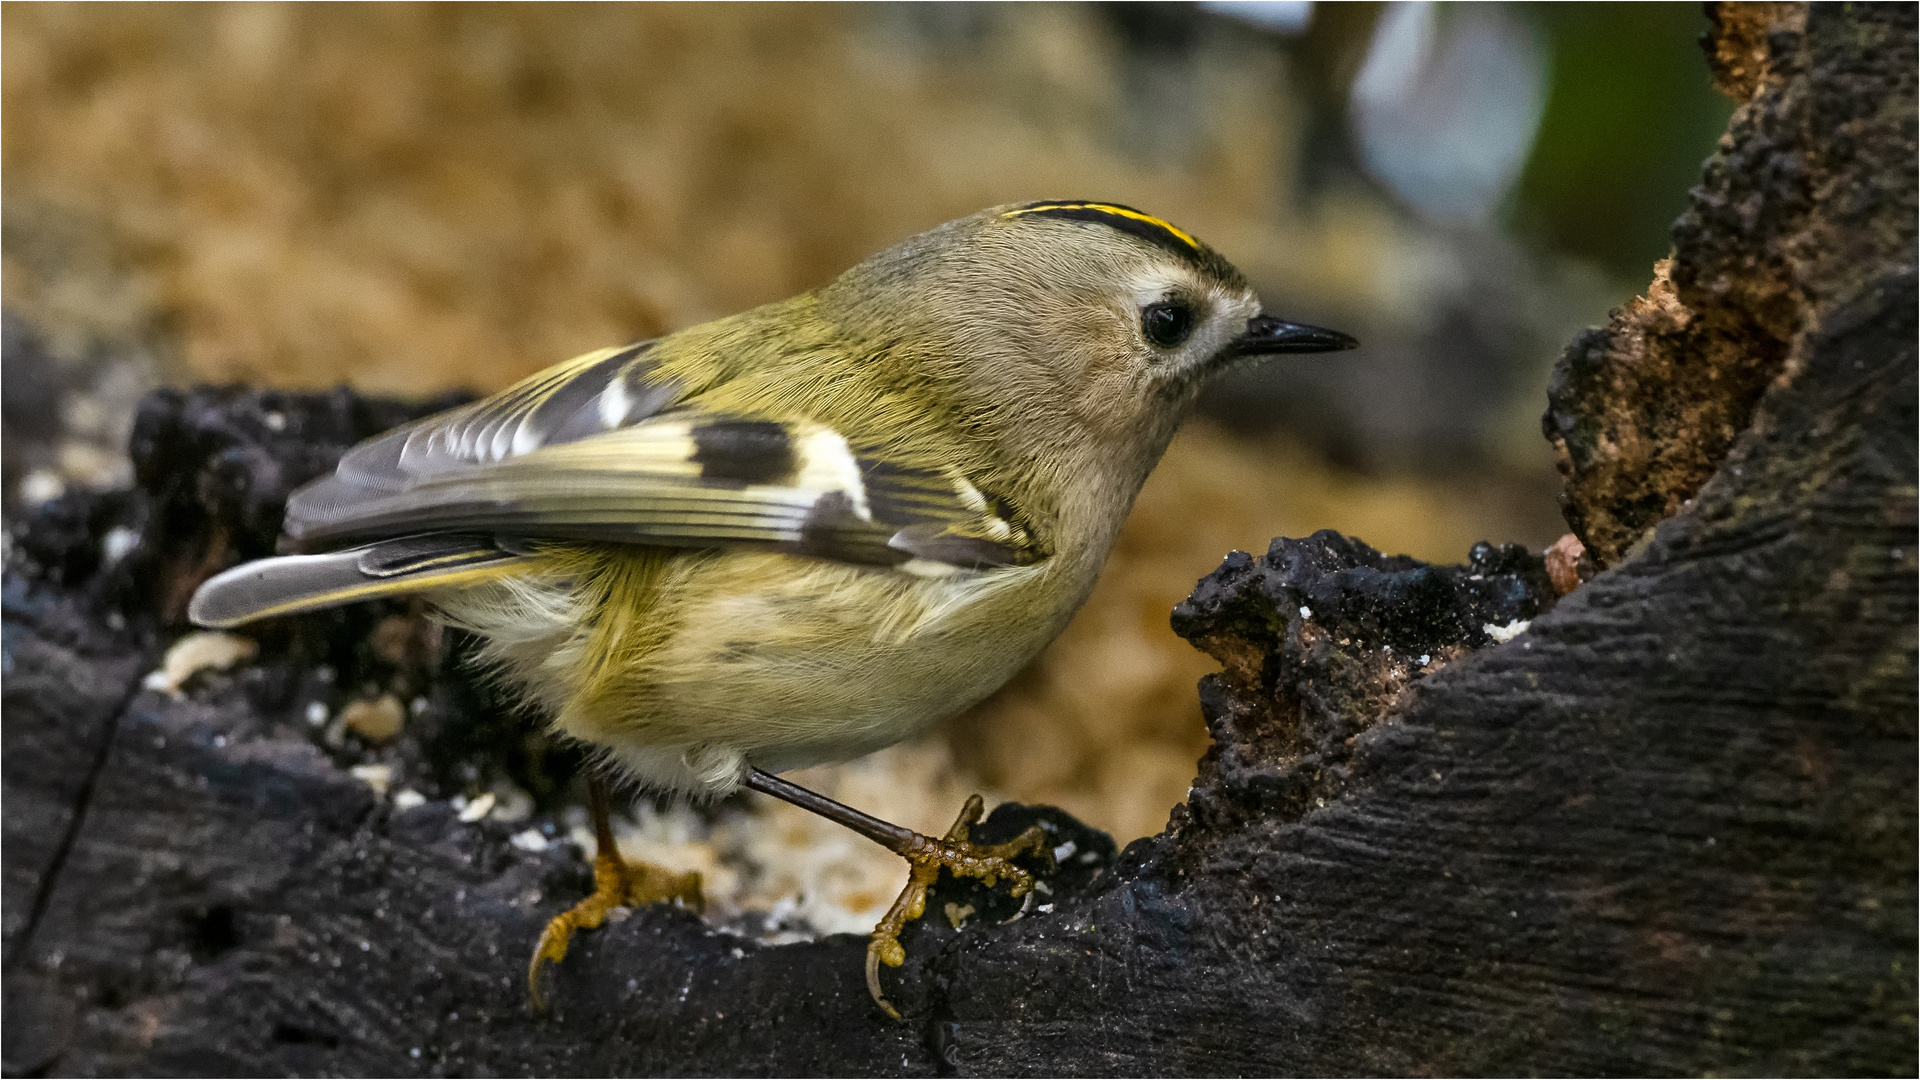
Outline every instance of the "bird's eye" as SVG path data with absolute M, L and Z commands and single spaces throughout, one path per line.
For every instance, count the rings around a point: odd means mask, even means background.
M 1173 348 L 1184 342 L 1192 331 L 1195 321 L 1193 310 L 1180 302 L 1160 301 L 1148 305 L 1142 310 L 1141 319 L 1143 333 L 1150 342 L 1162 348 Z

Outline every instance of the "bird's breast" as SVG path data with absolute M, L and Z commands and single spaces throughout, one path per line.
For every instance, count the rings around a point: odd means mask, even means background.
M 781 768 L 851 758 L 891 744 L 968 707 L 999 687 L 1058 634 L 1083 591 L 1042 564 L 933 579 L 777 554 L 741 553 L 714 560 L 669 600 L 676 629 L 650 659 L 648 713 L 630 734 L 676 742 L 715 741 L 738 747 L 760 767 Z

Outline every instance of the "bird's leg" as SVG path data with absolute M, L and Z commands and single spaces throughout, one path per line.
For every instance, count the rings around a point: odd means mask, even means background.
M 944 837 L 930 837 L 879 819 L 755 768 L 748 775 L 746 786 L 818 814 L 862 834 L 906 859 L 910 867 L 909 882 L 870 936 L 866 962 L 866 980 L 873 1001 L 896 1020 L 901 1016 L 883 994 L 879 982 L 879 965 L 899 967 L 906 958 L 898 937 L 907 924 L 924 914 L 927 893 L 943 867 L 956 876 L 978 878 L 991 888 L 1003 877 L 1009 879 L 1011 896 L 1030 898 L 1033 885 L 1032 875 L 1011 861 L 1020 855 L 1048 853 L 1044 831 L 1033 825 L 1009 842 L 982 846 L 969 841 L 970 828 L 982 818 L 984 803 L 978 794 L 971 796 Z
M 540 984 L 543 963 L 563 961 L 574 931 L 598 928 L 618 908 L 628 908 L 678 899 L 698 911 L 703 905 L 699 872 L 677 873 L 645 863 L 628 862 L 620 855 L 612 833 L 608 787 L 602 779 L 589 780 L 589 803 L 596 839 L 593 893 L 564 913 L 552 919 L 542 933 L 528 968 L 530 999 L 536 1012 L 546 1011 Z

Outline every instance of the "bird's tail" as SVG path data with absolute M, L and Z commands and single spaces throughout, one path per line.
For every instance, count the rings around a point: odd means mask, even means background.
M 199 587 L 188 606 L 189 619 L 203 627 L 228 628 L 269 617 L 315 610 L 367 599 L 434 588 L 467 586 L 502 577 L 529 561 L 529 556 L 503 549 L 491 536 L 437 534 L 394 539 L 327 554 L 282 556 L 245 563 L 213 577 Z

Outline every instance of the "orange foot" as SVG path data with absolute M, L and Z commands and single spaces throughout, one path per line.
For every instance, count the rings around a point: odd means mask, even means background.
M 942 839 L 916 833 L 907 850 L 898 852 L 910 862 L 910 880 L 885 917 L 872 932 L 866 960 L 866 982 L 874 1002 L 895 1020 L 901 1015 L 882 993 L 879 977 L 879 964 L 897 968 L 905 962 L 905 952 L 897 937 L 908 923 L 923 916 L 927 893 L 943 867 L 956 876 L 978 878 L 991 888 L 1003 876 L 1011 882 L 1010 893 L 1014 898 L 1029 897 L 1034 884 L 1031 875 L 1010 860 L 1026 853 L 1039 854 L 1048 850 L 1044 832 L 1033 825 L 1011 841 L 995 845 L 975 845 L 968 840 L 971 827 L 981 819 L 984 807 L 980 795 L 971 795 L 957 819 Z
M 629 862 L 620 856 L 613 839 L 604 786 L 597 780 L 589 787 L 597 841 L 594 868 L 595 889 L 592 894 L 548 923 L 540 938 L 528 967 L 529 995 L 535 1012 L 546 1012 L 540 977 L 545 962 L 559 963 L 565 958 L 574 931 L 599 928 L 616 909 L 677 900 L 698 911 L 704 906 L 699 872 L 678 873 L 644 863 Z

